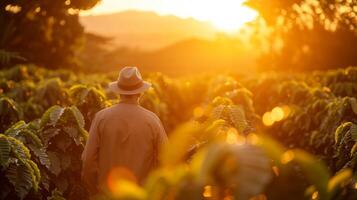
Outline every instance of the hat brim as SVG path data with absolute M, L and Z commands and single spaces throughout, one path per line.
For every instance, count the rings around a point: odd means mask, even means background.
M 115 82 L 113 82 L 109 83 L 109 89 L 115 93 L 118 94 L 128 95 L 132 95 L 139 94 L 144 92 L 150 88 L 152 84 L 148 82 L 144 81 L 141 87 L 134 90 L 124 90 L 118 87 L 117 82 L 116 80 Z

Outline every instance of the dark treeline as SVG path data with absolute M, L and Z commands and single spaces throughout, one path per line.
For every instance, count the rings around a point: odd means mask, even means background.
M 247 1 L 247 5 L 257 10 L 264 21 L 264 27 L 257 21 L 250 23 L 250 27 L 253 32 L 248 43 L 260 51 L 258 56 L 246 55 L 249 50 L 245 50 L 241 41 L 227 38 L 222 41 L 219 36 L 215 41 L 210 42 L 195 40 L 187 40 L 153 52 L 144 52 L 122 48 L 109 51 L 104 45 L 110 43 L 110 39 L 85 32 L 78 19 L 78 11 L 92 8 L 99 0 L 66 0 L 49 1 L 41 0 L 32 1 L 18 0 L 6 0 L 0 2 L 0 65 L 2 69 L 20 63 L 33 63 L 51 69 L 66 68 L 88 72 L 105 70 L 109 71 L 122 65 L 133 64 L 142 66 L 147 71 L 163 71 L 170 74 L 169 69 L 179 69 L 196 72 L 204 66 L 209 69 L 219 69 L 224 68 L 230 70 L 236 68 L 253 69 L 256 65 L 261 72 L 266 70 L 303 71 L 317 69 L 322 70 L 357 65 L 356 53 L 354 49 L 357 45 L 356 21 L 356 1 L 344 0 L 340 1 L 294 0 L 287 1 L 279 0 L 270 1 L 252 0 Z M 262 28 L 271 30 L 268 35 L 262 33 Z

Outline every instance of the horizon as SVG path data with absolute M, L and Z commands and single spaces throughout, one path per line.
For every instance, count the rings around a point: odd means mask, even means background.
M 171 0 L 170 4 L 159 0 L 143 0 L 125 1 L 103 0 L 95 7 L 89 10 L 80 12 L 80 16 L 95 16 L 119 13 L 129 11 L 144 11 L 153 12 L 161 16 L 175 16 L 184 19 L 189 19 L 191 18 L 198 21 L 208 22 L 214 26 L 219 31 L 223 31 L 227 33 L 230 33 L 238 31 L 247 23 L 256 19 L 259 15 L 256 11 L 244 5 L 245 0 L 232 0 L 216 1 L 206 2 L 202 0 L 195 1 L 194 3 L 185 1 L 181 1 Z M 188 2 L 192 6 L 186 8 Z M 201 12 L 197 12 L 198 9 Z

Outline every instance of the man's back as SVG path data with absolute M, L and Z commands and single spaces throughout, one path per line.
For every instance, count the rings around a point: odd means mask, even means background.
M 106 183 L 108 175 L 112 169 L 119 167 L 127 169 L 131 171 L 140 184 L 145 179 L 150 171 L 157 165 L 158 160 L 158 146 L 167 140 L 166 134 L 158 117 L 153 113 L 139 106 L 136 102 L 124 101 L 119 104 L 103 110 L 97 113 L 90 130 L 90 136 L 83 154 L 83 178 L 89 184 L 101 185 Z

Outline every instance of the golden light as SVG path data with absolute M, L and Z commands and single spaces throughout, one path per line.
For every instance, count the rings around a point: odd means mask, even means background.
M 287 151 L 283 154 L 281 158 L 281 162 L 282 164 L 286 164 L 293 160 L 295 156 L 294 152 L 290 150 Z
M 286 118 L 290 115 L 291 111 L 291 110 L 289 106 L 284 106 L 282 107 L 284 114 L 284 118 Z
M 247 142 L 253 145 L 258 145 L 260 143 L 259 138 L 256 134 L 252 133 L 248 134 L 247 138 Z
M 316 191 L 312 194 L 311 199 L 315 200 L 318 199 L 319 194 L 318 193 L 317 191 Z
M 23 8 L 17 5 L 8 4 L 7 6 L 6 4 L 5 10 L 7 11 L 15 14 L 21 11 L 22 9 Z
M 274 121 L 271 115 L 271 112 L 267 112 L 263 115 L 262 119 L 263 123 L 265 126 L 269 126 L 273 125 Z
M 212 187 L 209 185 L 205 186 L 204 185 L 204 190 L 202 196 L 207 198 L 212 197 Z
M 279 174 L 279 168 L 277 166 L 273 166 L 272 169 L 275 175 L 278 176 L 279 176 L 280 172 Z
M 257 12 L 243 5 L 244 0 L 219 0 L 215 1 L 197 1 L 197 3 L 194 3 L 196 1 L 191 1 L 193 4 L 191 4 L 192 10 L 192 16 L 197 19 L 209 21 L 217 28 L 223 31 L 228 32 L 232 32 L 236 31 L 240 28 L 246 23 L 253 20 L 258 16 Z
M 266 126 L 270 126 L 274 124 L 276 122 L 280 121 L 289 116 L 289 115 L 291 111 L 289 107 L 290 106 L 283 106 L 281 107 L 277 106 L 270 111 L 272 112 L 266 112 L 262 117 L 263 124 Z
M 201 107 L 196 107 L 193 111 L 193 116 L 196 118 L 202 117 L 204 113 L 204 109 Z
M 158 13 L 161 15 L 175 15 L 182 18 L 193 18 L 202 21 L 207 21 L 213 24 L 218 30 L 228 32 L 234 32 L 238 30 L 246 23 L 252 21 L 257 18 L 258 14 L 256 11 L 242 4 L 247 0 L 213 0 L 209 1 L 205 0 L 182 0 L 160 1 L 155 2 L 143 0 L 137 0 L 134 2 L 130 0 L 124 0 L 120 1 L 116 0 L 102 0 L 95 8 L 81 13 L 82 15 L 101 14 L 118 12 L 128 10 L 138 10 L 153 11 Z
M 111 170 L 108 177 L 107 182 L 108 187 L 112 194 L 119 194 L 121 190 L 122 182 L 124 180 L 132 182 L 134 182 L 135 184 L 136 180 L 135 175 L 129 170 L 125 168 L 121 167 L 117 168 L 113 168 L 115 169 Z
M 238 133 L 236 129 L 234 128 L 230 128 L 227 132 L 226 138 L 226 142 L 229 144 L 231 144 L 244 145 L 246 142 L 246 138 Z
M 282 108 L 280 107 L 276 107 L 272 110 L 271 114 L 272 120 L 275 121 L 279 121 L 283 119 L 284 117 L 284 112 Z

